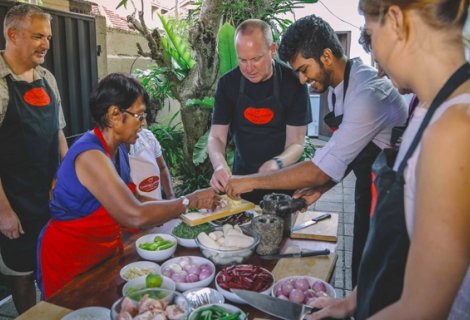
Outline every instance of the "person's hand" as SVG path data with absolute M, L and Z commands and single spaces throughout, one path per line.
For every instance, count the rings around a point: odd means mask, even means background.
M 262 164 L 260 168 L 258 170 L 259 173 L 261 173 L 273 171 L 279 170 L 279 167 L 275 160 L 270 159 Z
M 202 189 L 195 191 L 187 196 L 190 202 L 189 205 L 190 208 L 195 208 L 199 209 L 203 208 L 213 210 L 218 205 L 220 201 L 220 197 L 217 195 L 216 191 L 212 188 L 205 188 L 207 189 Z
M 20 237 L 20 235 L 24 233 L 21 223 L 16 213 L 12 209 L 8 209 L 1 213 L 0 224 L 0 232 L 8 238 L 11 239 L 16 239 Z
M 219 166 L 215 168 L 214 172 L 210 181 L 210 183 L 211 187 L 220 192 L 225 192 L 226 186 L 231 176 L 231 172 L 230 171 L 227 167 L 223 165 L 219 165 Z
M 309 320 L 316 320 L 328 318 L 343 319 L 348 317 L 352 315 L 347 299 L 338 299 L 322 297 L 315 300 L 311 306 L 311 307 L 321 309 L 309 315 L 304 316 L 304 319 Z
M 293 195 L 293 199 L 302 198 L 306 201 L 307 207 L 314 203 L 315 202 L 321 197 L 322 193 L 321 189 L 315 188 L 304 188 L 302 189 L 296 190 Z M 304 211 L 306 210 L 301 210 Z
M 242 176 L 232 176 L 229 181 L 226 187 L 226 192 L 229 197 L 233 199 L 240 199 L 240 195 L 243 193 L 250 192 L 254 190 L 252 183 L 248 180 L 250 179 L 245 178 Z

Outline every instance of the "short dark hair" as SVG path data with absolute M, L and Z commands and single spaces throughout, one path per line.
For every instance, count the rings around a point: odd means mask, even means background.
M 371 48 L 372 50 L 371 43 L 371 36 L 369 35 L 364 27 L 362 27 L 361 30 L 360 37 L 358 41 L 359 43 L 367 53 L 371 53 Z
M 290 62 L 300 54 L 305 58 L 313 58 L 317 62 L 321 64 L 320 56 L 321 57 L 325 48 L 329 48 L 332 52 L 334 56 L 340 58 L 344 56 L 344 51 L 336 34 L 329 24 L 319 17 L 315 15 L 311 15 L 302 18 L 294 22 L 286 31 L 282 37 L 280 46 L 279 47 L 279 55 L 281 59 L 287 62 Z
M 94 121 L 100 128 L 109 127 L 109 122 L 107 116 L 108 108 L 114 105 L 123 110 L 125 110 L 131 107 L 139 97 L 143 98 L 144 102 L 148 107 L 149 103 L 149 96 L 141 84 L 133 77 L 127 74 L 121 73 L 111 73 L 105 77 L 100 81 L 90 97 L 89 106 L 92 117 Z

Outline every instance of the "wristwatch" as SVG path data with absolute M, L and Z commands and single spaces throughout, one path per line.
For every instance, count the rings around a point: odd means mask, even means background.
M 188 212 L 189 208 L 190 201 L 189 200 L 186 196 L 181 196 L 180 198 L 182 201 L 183 206 L 184 204 L 185 209 L 185 213 Z

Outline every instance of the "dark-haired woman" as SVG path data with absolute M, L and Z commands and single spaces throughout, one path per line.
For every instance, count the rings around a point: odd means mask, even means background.
M 374 56 L 385 71 L 399 87 L 412 89 L 420 101 L 406 130 L 393 169 L 387 166 L 394 162 L 382 153 L 374 163 L 374 187 L 378 195 L 371 220 L 371 226 L 361 262 L 357 287 L 349 297 L 340 300 L 318 299 L 314 307 L 323 308 L 308 319 L 332 317 L 343 318 L 354 314 L 355 319 L 470 319 L 470 79 L 470 64 L 466 61 L 462 31 L 466 20 L 469 4 L 469 0 L 360 0 L 359 9 L 365 14 L 366 30 L 371 37 Z
M 38 280 L 45 299 L 49 297 L 77 275 L 86 271 L 100 262 L 117 253 L 122 249 L 121 226 L 133 228 L 149 227 L 177 217 L 189 207 L 200 208 L 213 208 L 216 204 L 218 198 L 212 189 L 199 190 L 177 200 L 140 202 L 134 197 L 135 186 L 131 183 L 128 156 L 124 144 L 132 144 L 136 142 L 141 127 L 141 123 L 145 118 L 145 109 L 148 102 L 148 95 L 139 83 L 132 77 L 122 74 L 111 74 L 100 81 L 90 100 L 90 110 L 97 127 L 88 132 L 75 142 L 58 170 L 50 204 L 52 218 L 44 228 L 39 238 L 38 253 Z

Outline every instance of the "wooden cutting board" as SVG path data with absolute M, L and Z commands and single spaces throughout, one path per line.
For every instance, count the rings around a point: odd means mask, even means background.
M 290 276 L 303 275 L 315 277 L 323 280 L 329 282 L 333 273 L 337 259 L 337 255 L 334 253 L 330 253 L 330 255 L 326 256 L 305 257 L 299 258 L 283 258 L 278 261 L 272 272 L 276 281 L 285 277 Z M 284 253 L 298 252 L 300 248 L 296 247 L 288 247 Z
M 15 319 L 20 320 L 36 320 L 40 319 L 57 320 L 61 319 L 66 315 L 72 312 L 72 310 L 52 304 L 44 301 L 40 301 L 40 302 Z
M 193 212 L 184 214 L 179 217 L 187 224 L 191 226 L 194 226 L 222 218 L 248 210 L 254 208 L 255 204 L 251 202 L 242 199 L 240 200 L 232 200 L 225 195 L 221 197 L 227 202 L 227 206 L 225 207 L 210 213 L 205 213 Z
M 296 239 L 309 239 L 322 241 L 337 242 L 338 222 L 338 213 L 331 213 L 331 218 L 329 219 L 323 220 L 315 224 L 297 231 L 291 233 L 291 238 Z M 294 226 L 298 225 L 302 223 L 310 220 L 325 213 L 326 212 L 308 211 L 307 212 L 298 214 Z

